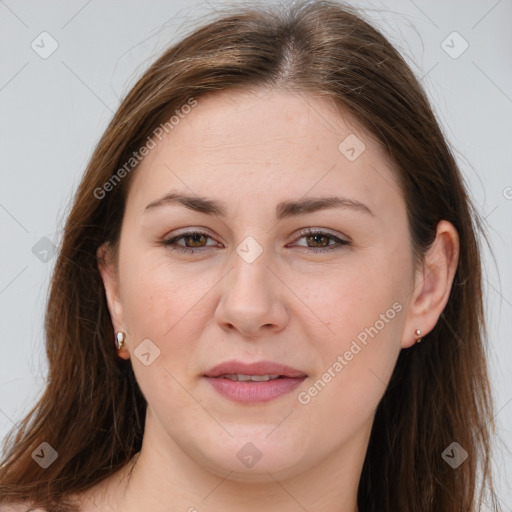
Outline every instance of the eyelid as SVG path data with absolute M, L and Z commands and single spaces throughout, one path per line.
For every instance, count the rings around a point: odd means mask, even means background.
M 298 240 L 306 236 L 312 236 L 316 235 L 325 236 L 336 242 L 323 247 L 318 248 L 299 245 L 303 251 L 309 252 L 324 253 L 334 250 L 339 249 L 352 243 L 350 239 L 346 239 L 345 235 L 338 236 L 338 234 L 334 234 L 326 228 L 313 228 L 309 227 L 301 230 L 293 236 Z M 208 233 L 208 231 L 202 228 L 184 228 L 184 231 L 175 233 L 169 238 L 162 241 L 162 244 L 172 250 L 184 253 L 197 253 L 204 252 L 204 250 L 215 246 L 215 244 L 206 245 L 201 247 L 189 247 L 177 244 L 178 239 L 189 237 L 196 235 L 203 235 L 212 240 L 216 239 Z M 174 243 L 175 247 L 171 247 Z
M 350 246 L 352 242 L 348 239 L 344 238 L 344 235 L 333 234 L 331 231 L 325 228 L 307 228 L 297 233 L 294 237 L 298 240 L 306 236 L 313 236 L 318 235 L 327 237 L 336 242 L 333 244 L 328 243 L 328 245 L 324 247 L 309 247 L 306 245 L 299 245 L 301 252 L 323 254 L 328 254 L 332 251 L 336 251 L 341 249 L 346 246 Z
M 311 227 L 298 231 L 295 236 L 315 235 L 318 234 L 327 235 L 340 240 L 347 243 L 352 243 L 349 237 L 343 234 L 337 232 L 333 232 L 327 228 L 316 227 L 310 228 Z
M 178 240 L 196 235 L 202 235 L 212 240 L 216 239 L 206 231 L 201 231 L 205 228 L 196 229 L 198 228 L 188 228 L 181 232 L 174 233 L 171 237 L 162 240 L 162 244 L 166 246 L 170 246 Z M 204 247 L 212 247 L 216 244 L 212 244 L 197 248 L 193 248 L 184 246 L 178 246 L 181 248 L 187 250 L 187 252 L 197 252 L 191 249 L 196 249 L 200 250 Z

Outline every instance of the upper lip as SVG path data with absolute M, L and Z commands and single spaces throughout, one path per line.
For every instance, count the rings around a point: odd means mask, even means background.
M 262 375 L 277 375 L 292 378 L 306 377 L 305 373 L 301 371 L 283 364 L 269 361 L 264 361 L 249 363 L 245 363 L 240 361 L 233 360 L 220 363 L 206 372 L 204 376 L 211 377 L 218 377 L 225 374 Z

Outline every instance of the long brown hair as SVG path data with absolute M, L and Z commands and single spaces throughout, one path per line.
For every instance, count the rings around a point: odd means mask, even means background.
M 433 331 L 418 345 L 401 351 L 388 388 L 377 409 L 358 491 L 359 512 L 464 512 L 480 510 L 484 488 L 490 489 L 494 505 L 490 465 L 491 436 L 494 432 L 492 399 L 487 372 L 477 215 L 469 198 L 459 170 L 421 87 L 402 57 L 383 36 L 348 7 L 329 1 L 295 3 L 280 11 L 266 7 L 238 7 L 201 27 L 169 49 L 148 69 L 124 99 L 94 151 L 69 214 L 51 284 L 45 323 L 49 374 L 43 397 L 6 440 L 4 460 L 0 468 L 0 498 L 7 502 L 26 500 L 54 512 L 74 509 L 68 497 L 91 487 L 123 466 L 141 449 L 146 403 L 138 387 L 130 362 L 116 357 L 114 335 L 95 253 L 104 242 L 117 246 L 128 186 L 136 168 L 118 172 L 155 132 L 158 126 L 184 105 L 216 91 L 263 87 L 321 95 L 351 114 L 384 146 L 399 176 L 407 206 L 413 254 L 419 258 L 434 241 L 437 223 L 444 218 L 455 226 L 460 238 L 460 259 L 447 306 Z M 43 441 L 59 452 L 55 461 L 44 470 L 31 457 Z M 467 460 L 454 470 L 441 455 L 455 441 L 469 454 Z M 482 479 L 478 494 L 477 473 Z

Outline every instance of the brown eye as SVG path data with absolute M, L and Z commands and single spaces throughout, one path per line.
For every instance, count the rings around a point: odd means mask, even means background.
M 207 244 L 207 240 L 212 238 L 207 234 L 202 232 L 186 232 L 182 234 L 162 242 L 163 245 L 174 251 L 185 252 L 189 253 L 200 252 L 204 248 L 211 246 L 216 244 Z M 177 242 L 182 240 L 186 243 L 179 243 Z
M 309 241 L 307 242 L 312 242 L 314 245 L 315 243 L 314 247 L 321 248 L 326 246 L 329 245 L 329 239 L 333 237 L 326 236 L 322 234 L 312 234 L 314 235 L 309 235 L 305 238 Z
M 300 244 L 299 245 L 303 250 L 311 252 L 324 253 L 333 250 L 339 249 L 343 246 L 350 245 L 351 242 L 340 238 L 327 232 L 319 231 L 307 230 L 299 234 L 301 235 L 299 239 L 306 239 L 306 245 Z
M 192 234 L 194 235 L 189 235 L 181 237 L 185 240 L 190 241 L 190 244 L 186 243 L 187 248 L 188 247 L 201 247 L 203 246 L 202 241 L 206 242 L 206 239 L 209 237 L 202 234 Z

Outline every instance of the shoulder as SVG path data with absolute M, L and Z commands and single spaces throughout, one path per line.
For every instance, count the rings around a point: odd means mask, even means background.
M 0 503 L 0 512 L 46 512 L 46 510 L 42 508 L 31 508 L 29 503 L 17 502 L 19 503 L 5 504 Z

